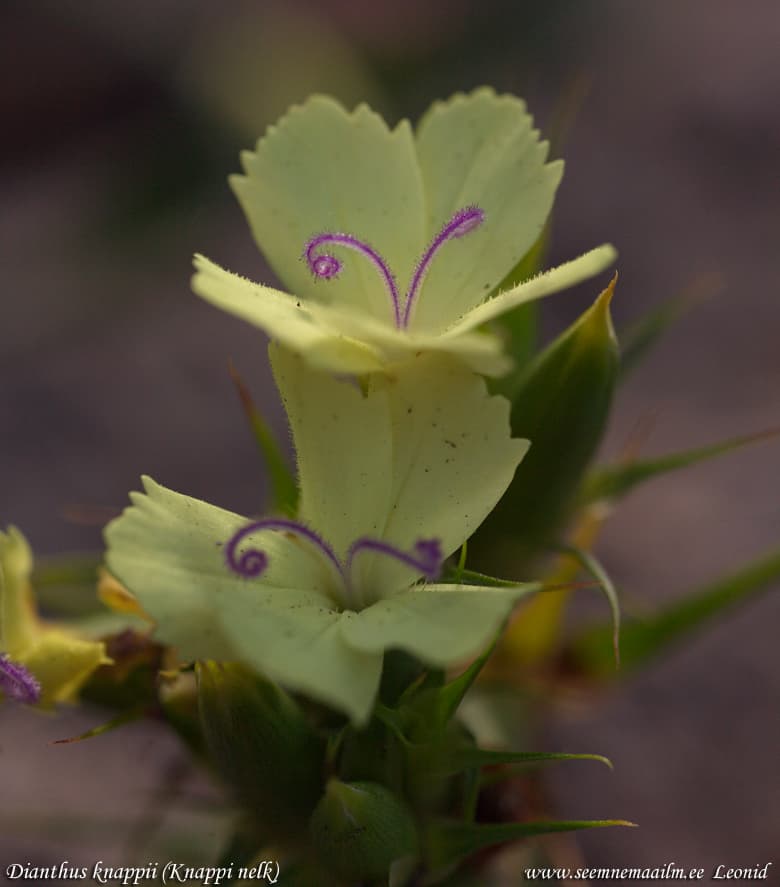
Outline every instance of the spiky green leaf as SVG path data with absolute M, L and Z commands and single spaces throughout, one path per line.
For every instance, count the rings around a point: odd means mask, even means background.
M 584 504 L 605 500 L 613 501 L 621 498 L 643 483 L 674 471 L 684 469 L 731 452 L 745 446 L 778 436 L 778 429 L 773 429 L 765 431 L 741 436 L 707 446 L 696 448 L 651 459 L 630 461 L 623 464 L 597 469 L 585 480 L 581 494 L 581 499 Z
M 623 669 L 635 669 L 691 636 L 729 608 L 746 602 L 780 583 L 780 549 L 735 573 L 686 596 L 650 618 L 631 622 L 624 626 L 621 633 L 621 658 Z M 572 641 L 570 653 L 583 671 L 594 678 L 603 678 L 615 675 L 609 654 L 609 626 L 601 626 L 585 632 Z

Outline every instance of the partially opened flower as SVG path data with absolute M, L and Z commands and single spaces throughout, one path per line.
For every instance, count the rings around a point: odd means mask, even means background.
M 202 658 L 244 661 L 283 684 L 345 711 L 358 723 L 368 718 L 378 686 L 384 650 L 399 647 L 438 667 L 457 662 L 479 651 L 498 629 L 517 599 L 532 588 L 479 588 L 435 583 L 443 558 L 454 552 L 482 521 L 505 490 L 528 444 L 510 437 L 507 401 L 487 395 L 483 381 L 450 358 L 428 355 L 412 359 L 390 375 L 373 375 L 364 394 L 357 386 L 311 369 L 299 356 L 275 346 L 271 351 L 274 371 L 288 411 L 297 455 L 301 493 L 300 520 L 270 518 L 254 522 L 144 480 L 145 494 L 132 494 L 133 506 L 107 527 L 108 565 L 156 622 L 159 639 L 177 647 L 183 660 Z
M 30 583 L 32 568 L 32 553 L 23 533 L 11 526 L 6 533 L 0 532 L 0 690 L 4 696 L 23 702 L 48 704 L 71 699 L 96 668 L 107 662 L 104 643 L 84 639 L 54 624 L 49 624 L 39 618 Z
M 245 174 L 231 179 L 261 250 L 292 295 L 233 275 L 198 255 L 193 289 L 210 302 L 264 329 L 271 337 L 304 355 L 312 364 L 338 372 L 363 373 L 377 371 L 423 350 L 453 354 L 480 373 L 500 374 L 510 367 L 499 339 L 481 330 L 482 325 L 515 307 L 577 283 L 605 269 L 614 260 L 614 249 L 605 245 L 505 292 L 493 293 L 531 247 L 544 227 L 563 170 L 561 161 L 546 163 L 548 145 L 540 140 L 522 101 L 482 89 L 432 106 L 414 133 L 406 120 L 392 130 L 364 104 L 350 114 L 333 99 L 318 96 L 293 109 L 259 141 L 255 152 L 242 155 Z

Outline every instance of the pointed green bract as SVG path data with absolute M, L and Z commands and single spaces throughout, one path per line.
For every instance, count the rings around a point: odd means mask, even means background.
M 474 767 L 479 767 L 514 764 L 542 764 L 569 761 L 593 761 L 601 763 L 613 770 L 612 765 L 608 758 L 601 755 L 591 754 L 516 752 L 487 749 L 483 749 L 476 746 L 464 746 L 454 751 L 448 758 L 442 761 L 442 773 L 456 773 Z
M 487 547 L 502 537 L 510 538 L 525 558 L 551 541 L 566 518 L 582 477 L 603 435 L 618 371 L 618 351 L 608 308 L 614 286 L 614 280 L 586 312 L 531 363 L 512 396 L 512 431 L 533 441 L 531 449 L 506 493 L 482 528 L 476 540 L 478 557 L 485 559 Z

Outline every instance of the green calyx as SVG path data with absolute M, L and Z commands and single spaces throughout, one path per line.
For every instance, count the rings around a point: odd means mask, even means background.
M 252 814 L 266 833 L 281 841 L 300 834 L 321 792 L 325 744 L 293 699 L 275 684 L 256 676 L 242 665 L 208 662 L 198 663 L 196 670 L 201 724 L 210 760 L 221 777 L 233 791 L 243 807 Z

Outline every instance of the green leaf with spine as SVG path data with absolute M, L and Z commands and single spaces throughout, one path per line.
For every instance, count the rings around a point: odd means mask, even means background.
M 780 584 L 780 550 L 774 552 L 728 576 L 691 593 L 647 619 L 631 621 L 623 626 L 621 634 L 621 660 L 623 673 L 643 666 L 672 647 L 676 643 L 681 643 L 730 608 L 743 604 Z M 579 672 L 594 679 L 601 680 L 617 677 L 607 651 L 610 630 L 606 625 L 583 631 L 572 640 L 565 653 L 567 661 L 575 663 Z
M 495 540 L 504 540 L 511 548 L 511 561 L 515 568 L 553 540 L 567 519 L 583 475 L 596 450 L 605 430 L 618 371 L 619 355 L 609 310 L 615 284 L 615 278 L 591 307 L 528 366 L 513 395 L 511 421 L 513 434 L 527 436 L 533 442 L 530 451 L 501 500 L 470 542 L 470 556 L 478 563 L 493 566 L 502 557 Z
M 580 501 L 583 505 L 603 501 L 613 502 L 619 500 L 644 483 L 675 471 L 687 468 L 730 453 L 745 446 L 771 439 L 777 438 L 780 433 L 776 428 L 767 431 L 744 435 L 714 444 L 653 458 L 632 460 L 624 463 L 594 469 L 584 481 L 580 494 Z

